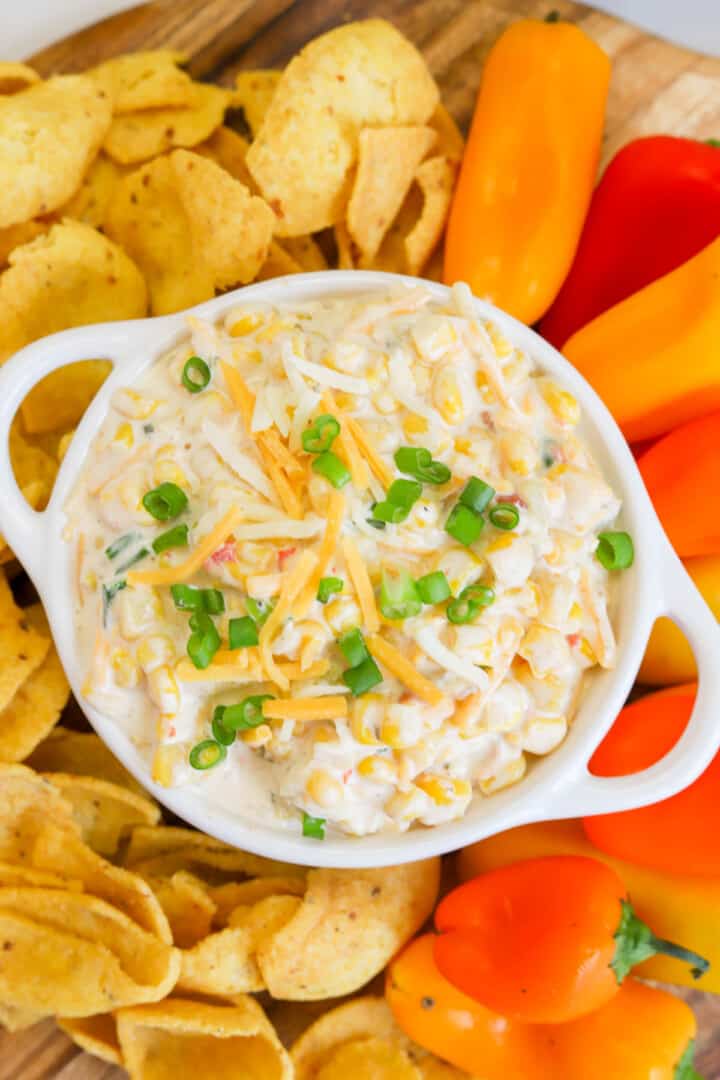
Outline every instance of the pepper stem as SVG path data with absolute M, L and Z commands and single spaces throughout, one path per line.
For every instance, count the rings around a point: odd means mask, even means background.
M 691 965 L 691 974 L 696 980 L 706 973 L 710 966 L 709 961 L 698 954 L 679 945 L 656 937 L 648 926 L 637 917 L 630 903 L 621 899 L 621 919 L 614 936 L 616 943 L 615 955 L 610 965 L 615 974 L 618 984 L 622 983 L 627 974 L 638 964 L 656 954 L 663 954 L 686 962 Z
M 694 1040 L 690 1040 L 682 1056 L 677 1063 L 673 1075 L 673 1080 L 705 1080 L 694 1068 Z

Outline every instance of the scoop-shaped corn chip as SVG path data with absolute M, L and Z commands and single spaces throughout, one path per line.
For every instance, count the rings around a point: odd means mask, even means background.
M 277 217 L 276 230 L 279 236 L 299 236 L 333 225 L 342 217 L 357 147 L 357 133 L 363 126 L 425 124 L 438 102 L 438 89 L 421 55 L 409 41 L 383 19 L 370 19 L 335 28 L 310 42 L 284 71 L 247 157 L 248 167 Z
M 78 1018 L 57 1018 L 57 1024 L 81 1049 L 111 1064 L 122 1065 L 122 1060 L 120 1048 L 117 1037 L 117 1030 L 114 1016 L 110 1013 Z
M 272 212 L 265 202 L 209 160 L 186 151 L 178 150 L 170 158 L 179 195 L 189 222 L 193 242 L 198 253 L 202 252 L 211 269 L 215 287 L 222 288 L 252 280 L 265 259 L 272 235 L 274 220 Z
M 103 228 L 109 205 L 116 186 L 123 175 L 123 169 L 104 153 L 100 153 L 95 159 L 84 177 L 80 186 L 70 199 L 58 211 L 58 216 L 75 219 L 97 228 Z
M 461 131 L 453 117 L 442 103 L 438 103 L 434 113 L 428 122 L 429 126 L 436 132 L 437 138 L 434 148 L 435 156 L 442 156 L 459 165 L 462 158 L 465 144 Z
M 149 284 L 154 314 L 163 314 L 191 306 L 213 296 L 216 288 L 251 280 L 264 261 L 272 231 L 272 215 L 264 202 L 212 161 L 199 155 L 179 151 L 170 156 L 159 158 L 126 177 L 119 186 L 108 213 L 107 230 L 136 259 Z
M 47 773 L 44 777 L 56 786 L 73 808 L 73 814 L 85 843 L 99 854 L 111 857 L 115 855 L 122 839 L 138 824 L 155 825 L 160 819 L 160 810 L 156 803 L 148 797 L 141 796 L 123 787 L 104 780 L 64 773 Z
M 240 71 L 236 76 L 236 91 L 233 97 L 233 105 L 242 108 L 251 134 L 255 137 L 261 125 L 282 75 L 280 71 L 268 69 Z
M 282 242 L 282 247 L 299 265 L 303 271 L 320 271 L 328 268 L 328 262 L 320 247 L 313 237 L 309 236 L 286 237 Z
M 324 869 L 309 871 L 304 899 L 289 922 L 258 945 L 258 964 L 267 988 L 274 997 L 292 1000 L 314 1000 L 350 993 L 362 986 L 381 970 L 390 958 L 419 928 L 432 911 L 438 893 L 440 864 L 437 858 L 403 866 L 351 871 Z
M 0 186 L 0 229 L 54 211 L 73 195 L 108 131 L 111 118 L 111 105 L 105 93 L 90 79 L 84 76 L 58 76 L 11 95 L 0 97 L 0 143 L 3 180 Z
M 103 360 L 86 360 L 67 365 L 49 374 L 34 387 L 22 403 L 21 412 L 24 429 L 30 435 L 64 431 L 77 425 L 90 403 L 112 369 L 111 363 Z
M 383 998 L 364 996 L 346 1003 L 321 1016 L 293 1044 L 291 1052 L 296 1080 L 464 1080 L 468 1075 L 443 1062 L 409 1040 L 395 1022 L 389 1007 Z
M 0 1026 L 4 1027 L 7 1031 L 11 1033 L 23 1030 L 33 1026 L 45 1018 L 45 1014 L 36 1010 L 20 1008 L 2 1003 L 0 1003 Z
M 278 241 L 273 240 L 270 245 L 267 256 L 256 276 L 256 281 L 262 281 L 281 276 L 302 272 L 303 268 Z
M 35 509 L 41 509 L 45 506 L 52 490 L 58 467 L 57 461 L 41 447 L 32 442 L 22 433 L 20 417 L 16 417 L 11 428 L 10 439 L 10 457 L 17 483 Z M 36 499 L 30 497 L 27 490 L 31 485 L 35 486 Z
M 439 242 L 449 213 L 456 175 L 456 165 L 446 158 L 437 156 L 424 161 L 418 168 L 415 179 L 422 192 L 424 200 L 421 216 L 405 239 L 405 248 L 408 267 L 411 274 L 419 274 L 422 268 Z
M 140 795 L 144 795 L 144 790 L 124 768 L 95 733 L 76 732 L 58 725 L 52 732 L 34 751 L 26 763 L 39 772 L 59 772 L 92 776 L 123 786 Z
M 86 894 L 34 888 L 0 888 L 0 940 L 4 943 L 0 955 L 0 1000 L 17 1007 L 72 1017 L 108 1011 L 119 1006 L 159 1000 L 168 994 L 175 984 L 179 968 L 179 956 L 171 946 L 158 940 L 108 903 Z
M 0 361 L 34 340 L 62 329 L 109 320 L 139 317 L 146 313 L 147 297 L 145 284 L 136 266 L 116 244 L 89 226 L 68 219 L 52 228 L 50 232 L 15 250 L 10 257 L 10 266 L 0 277 Z
M 252 905 L 271 896 L 303 896 L 306 889 L 306 882 L 304 876 L 282 877 L 260 877 L 240 882 L 230 882 L 210 889 L 209 894 L 216 906 L 213 922 L 216 927 L 226 927 L 232 913 L 238 908 Z
M 204 883 L 193 875 L 184 871 L 179 871 L 168 878 L 153 879 L 149 882 L 163 909 L 171 928 L 174 944 L 181 949 L 190 949 L 210 935 L 217 909 L 216 905 Z
M 0 95 L 13 94 L 41 81 L 41 77 L 34 69 L 23 63 L 8 61 L 0 61 Z
M 0 762 L 18 762 L 26 758 L 49 733 L 57 722 L 69 696 L 69 686 L 54 645 L 51 643 L 44 659 L 19 688 L 12 699 L 0 713 Z M 49 637 L 49 629 L 41 605 L 35 605 L 23 611 L 24 619 L 39 632 Z
M 32 866 L 31 858 L 36 840 L 49 821 L 74 829 L 71 807 L 56 788 L 24 765 L 0 765 L 0 842 L 0 861 Z
M 48 654 L 51 642 L 47 630 L 36 630 L 23 610 L 16 605 L 4 574 L 0 574 L 0 655 L 4 659 L 0 668 L 0 710 L 5 710 L 29 677 L 38 669 Z M 0 719 L 0 733 L 3 723 Z
M 296 1073 L 296 1080 L 315 1080 L 318 1072 L 332 1057 L 337 1048 L 373 1036 L 385 1041 L 405 1040 L 396 1024 L 389 1007 L 382 997 L 364 996 L 346 1003 L 326 1013 L 313 1023 L 293 1044 L 291 1054 Z
M 210 1004 L 176 998 L 155 1005 L 119 1010 L 117 1014 L 118 1035 L 124 1064 L 132 1080 L 176 1080 L 182 1076 L 208 1077 L 214 1080 L 292 1080 L 292 1065 L 271 1024 L 256 1001 L 248 997 L 240 997 L 231 1004 Z
M 429 126 L 391 126 L 380 128 L 365 128 L 360 131 L 358 141 L 358 164 L 347 210 L 347 223 L 349 232 L 360 252 L 360 263 L 369 265 L 379 249 L 384 235 L 397 214 L 412 183 L 419 165 L 436 140 L 436 134 Z
M 181 973 L 178 984 L 182 991 L 218 996 L 232 996 L 239 993 L 260 991 L 266 987 L 257 963 L 257 954 L 267 940 L 291 919 L 301 902 L 297 897 L 274 895 L 261 900 L 250 906 L 237 907 L 231 914 L 228 928 L 212 934 L 182 955 Z
M 31 862 L 33 866 L 62 874 L 82 882 L 85 892 L 105 900 L 164 943 L 171 943 L 172 937 L 166 916 L 148 883 L 139 875 L 112 864 L 96 853 L 83 842 L 73 819 L 72 828 L 59 826 L 50 821 L 39 830 L 32 849 Z
M 91 69 L 87 73 L 106 93 L 112 104 L 114 114 L 130 113 L 138 110 L 187 105 L 192 98 L 193 84 L 189 76 L 177 66 L 187 59 L 183 53 L 171 50 L 152 50 L 126 54 L 112 58 Z
M 52 221 L 47 219 L 38 218 L 5 228 L 0 229 L 0 269 L 4 268 L 8 263 L 10 255 L 15 248 L 30 242 L 50 229 Z
M 247 187 L 256 195 L 257 191 L 255 182 L 246 165 L 246 156 L 250 144 L 245 138 L 230 128 L 223 125 L 216 130 L 209 139 L 194 148 L 194 152 L 209 158 L 219 165 Z
M 114 116 L 103 145 L 106 152 L 120 164 L 133 164 L 148 160 L 175 147 L 191 147 L 206 140 L 221 123 L 232 96 L 229 91 L 213 85 L 192 83 L 191 93 L 184 107 L 147 109 Z
M 187 870 L 212 885 L 240 877 L 283 876 L 303 876 L 305 869 L 274 861 L 241 851 L 205 834 L 189 829 L 165 826 L 152 828 L 140 826 L 133 830 L 125 858 L 125 865 L 139 873 L 157 877 L 168 877 L 180 870 Z

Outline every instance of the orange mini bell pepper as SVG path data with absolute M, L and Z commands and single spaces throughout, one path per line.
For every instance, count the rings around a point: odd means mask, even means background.
M 712 992 L 720 993 L 720 880 L 680 874 L 672 875 L 622 861 L 595 849 L 585 835 L 581 822 L 572 820 L 537 824 L 515 828 L 470 846 L 459 853 L 460 878 L 467 880 L 487 871 L 526 859 L 549 855 L 580 855 L 601 860 L 614 869 L 626 886 L 640 920 L 652 926 L 657 935 L 683 944 L 710 960 L 710 968 L 699 981 L 694 980 L 688 967 L 672 957 L 657 955 L 646 960 L 632 972 L 638 976 Z
M 683 424 L 658 441 L 639 458 L 638 467 L 661 522 L 677 554 L 682 558 L 720 554 L 720 412 L 714 412 Z M 717 337 L 708 347 L 713 349 L 719 365 L 718 372 L 720 378 L 720 304 Z M 717 271 L 720 298 L 720 260 Z
M 697 669 L 693 652 L 683 633 L 671 619 L 664 617 L 655 622 L 638 676 L 639 682 L 652 686 L 667 686 L 686 683 L 697 678 Z M 690 558 L 684 561 L 685 568 L 715 616 L 720 620 L 720 555 Z
M 697 979 L 707 970 L 708 961 L 675 943 L 660 939 L 635 915 L 622 879 L 608 866 L 595 858 L 556 855 L 518 861 L 486 872 L 453 890 L 439 903 L 434 916 L 438 935 L 432 952 L 440 973 L 461 991 L 503 1016 L 527 1023 L 558 1024 L 580 1017 L 606 1004 L 616 994 L 629 972 L 647 957 L 659 953 L 687 961 Z
M 439 1057 L 485 1080 L 509 1080 L 516 1077 L 525 1080 L 550 1080 L 549 1040 L 544 1030 L 503 1018 L 461 992 L 442 976 L 433 958 L 435 935 L 425 934 L 409 943 L 389 965 L 386 978 L 386 998 L 398 1025 L 410 1038 Z
M 491 1012 L 453 987 L 439 972 L 433 958 L 434 935 L 427 934 L 410 942 L 389 965 L 386 981 L 386 998 L 399 1027 L 415 1042 L 447 1062 L 485 1080 L 637 1080 L 699 1080 L 692 1067 L 692 1051 L 696 1025 L 692 1010 L 678 998 L 629 979 L 607 1005 L 580 1019 L 562 1025 L 536 1026 L 519 1024 Z
M 587 837 L 596 847 L 614 856 L 671 873 L 687 873 L 720 879 L 720 833 L 717 828 L 720 809 L 720 755 L 718 753 L 701 776 L 684 790 L 660 802 L 633 810 L 585 818 L 583 823 Z M 590 761 L 590 772 L 600 776 L 627 775 L 648 768 L 671 750 L 687 726 L 697 694 L 697 684 L 691 684 L 674 693 L 661 692 L 649 695 L 624 708 Z
M 567 341 L 562 351 L 601 396 L 630 442 L 656 437 L 685 422 L 720 407 L 720 351 L 716 345 L 720 337 L 720 236 L 687 262 L 595 318 Z
M 449 218 L 445 249 L 444 282 L 467 281 L 476 295 L 487 298 L 506 311 L 530 325 L 549 308 L 570 269 L 591 198 L 599 158 L 611 67 L 609 57 L 574 24 L 519 20 L 503 33 L 488 56 Z

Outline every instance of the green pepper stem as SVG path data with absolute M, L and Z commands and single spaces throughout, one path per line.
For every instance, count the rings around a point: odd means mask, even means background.
M 673 1080 L 705 1080 L 694 1068 L 694 1040 L 690 1040 L 682 1056 L 676 1064 L 673 1074 Z
M 618 984 L 622 983 L 627 974 L 638 964 L 656 954 L 666 955 L 690 964 L 692 977 L 697 979 L 707 972 L 710 966 L 710 962 L 698 954 L 675 943 L 656 937 L 645 923 L 637 917 L 630 903 L 621 899 L 621 919 L 614 936 L 616 947 L 614 958 L 610 965 L 615 974 Z

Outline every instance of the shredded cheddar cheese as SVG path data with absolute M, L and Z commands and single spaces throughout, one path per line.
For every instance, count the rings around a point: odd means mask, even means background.
M 315 570 L 306 586 L 298 596 L 293 609 L 294 618 L 302 618 L 315 597 L 319 583 L 331 559 L 336 551 L 344 519 L 346 502 L 344 492 L 334 490 L 330 498 L 325 533 L 317 554 L 318 562 Z
M 315 697 L 278 699 L 265 701 L 262 706 L 263 717 L 267 719 L 284 720 L 329 720 L 346 716 L 348 711 L 346 699 L 341 694 Z
M 222 545 L 242 519 L 242 508 L 234 507 L 229 510 L 212 530 L 200 542 L 191 556 L 182 563 L 176 566 L 144 571 L 129 571 L 127 575 L 128 585 L 168 585 L 184 582 L 200 569 L 203 564 L 216 549 Z
M 384 665 L 415 694 L 430 705 L 439 705 L 444 699 L 444 695 L 432 682 L 418 672 L 406 657 L 377 633 L 373 633 L 367 640 L 367 646 L 374 658 Z
M 352 538 L 346 537 L 342 543 L 342 547 L 348 570 L 362 611 L 365 629 L 371 633 L 376 633 L 381 625 L 375 599 L 374 593 L 367 569 Z

